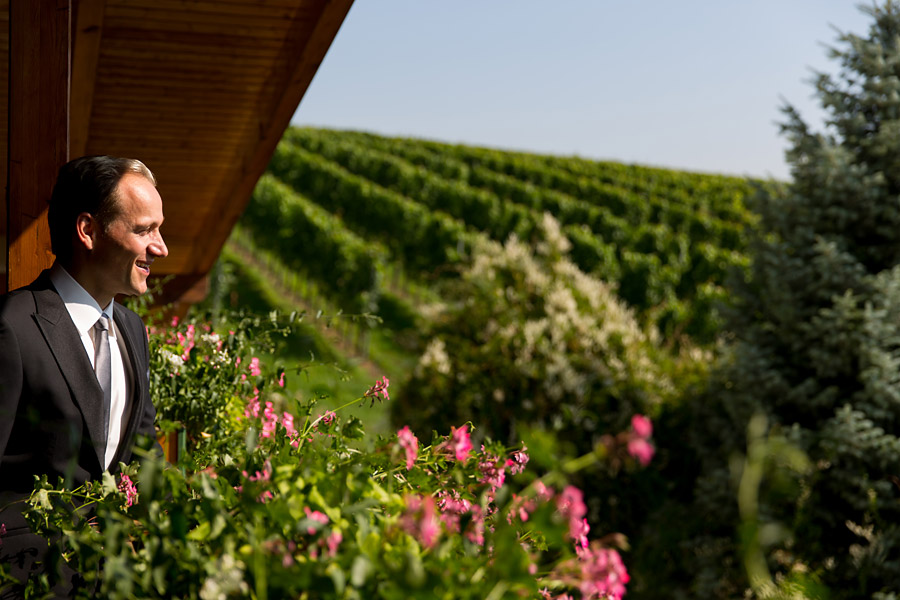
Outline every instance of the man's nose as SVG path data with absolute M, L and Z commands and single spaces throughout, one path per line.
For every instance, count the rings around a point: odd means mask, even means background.
M 148 249 L 153 255 L 161 258 L 165 258 L 168 254 L 168 250 L 163 238 L 162 234 L 158 232 L 156 235 L 156 239 L 149 245 Z

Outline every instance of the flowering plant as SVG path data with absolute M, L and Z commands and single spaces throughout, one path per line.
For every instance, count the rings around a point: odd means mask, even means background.
M 625 547 L 622 535 L 590 539 L 584 494 L 566 482 L 571 473 L 626 450 L 596 451 L 540 476 L 529 470 L 531 451 L 523 444 L 473 443 L 471 421 L 422 441 L 406 426 L 391 435 L 366 439 L 360 419 L 343 414 L 349 406 L 389 399 L 390 380 L 383 376 L 355 399 L 332 411 L 320 409 L 315 398 L 300 401 L 283 394 L 285 370 L 271 367 L 275 358 L 250 347 L 249 320 L 224 335 L 197 323 L 172 323 L 170 330 L 156 333 L 152 378 L 173 386 L 157 391 L 160 418 L 180 421 L 188 432 L 189 453 L 175 468 L 151 455 L 71 491 L 40 477 L 24 511 L 34 532 L 54 542 L 46 567 L 51 574 L 63 563 L 85 581 L 73 591 L 76 597 L 134 598 L 193 597 L 204 599 L 237 597 L 394 598 L 420 597 L 497 598 L 509 596 L 563 598 L 574 592 L 584 598 L 621 597 L 628 579 L 619 551 Z M 649 421 L 639 417 L 617 439 L 649 438 Z M 53 587 L 53 576 L 29 580 L 26 597 L 41 597 Z
M 300 319 L 296 314 L 281 316 L 272 314 L 265 317 L 236 315 L 229 324 L 216 327 L 209 323 L 200 323 L 173 318 L 166 327 L 150 327 L 150 387 L 159 425 L 163 431 L 184 430 L 195 455 L 229 450 L 227 443 L 234 440 L 229 434 L 237 425 L 237 419 L 243 411 L 243 399 L 271 380 L 262 377 L 261 360 L 252 354 L 271 352 L 276 336 L 285 336 Z M 274 383 L 284 387 L 284 368 L 273 371 Z
M 459 598 L 564 597 L 577 590 L 583 598 L 622 597 L 628 577 L 617 549 L 623 547 L 616 536 L 589 542 L 586 509 L 581 493 L 553 471 L 540 479 L 528 471 L 528 448 L 489 443 L 473 449 L 468 423 L 423 445 L 406 427 L 363 448 L 361 422 L 339 414 L 352 403 L 369 400 L 375 394 L 365 394 L 335 411 L 317 411 L 315 400 L 285 408 L 285 399 L 255 390 L 230 431 L 232 452 L 216 455 L 191 470 L 173 469 L 151 456 L 124 468 L 118 480 L 110 475 L 70 491 L 50 484 L 45 477 L 38 481 L 25 512 L 34 531 L 58 543 L 56 557 L 86 580 L 75 596 L 116 598 L 195 597 L 204 599 L 238 597 L 401 598 L 428 595 Z M 34 598 L 45 591 L 51 580 L 32 582 Z M 378 393 L 386 396 L 388 383 L 384 378 L 377 383 Z

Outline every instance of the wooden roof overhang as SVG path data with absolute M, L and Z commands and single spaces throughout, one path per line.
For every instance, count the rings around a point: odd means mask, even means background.
M 68 160 L 88 153 L 139 158 L 156 174 L 166 217 L 163 231 L 170 255 L 154 264 L 154 274 L 177 276 L 169 288 L 179 294 L 199 281 L 209 272 L 352 4 L 352 0 L 0 0 L 0 181 L 8 190 L 7 218 L 0 229 L 7 234 L 9 290 L 27 283 L 53 260 L 42 216 L 59 166 Z

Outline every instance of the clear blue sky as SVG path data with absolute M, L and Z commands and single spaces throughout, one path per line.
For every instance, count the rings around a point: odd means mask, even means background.
M 838 30 L 865 35 L 871 21 L 852 0 L 450 0 L 356 0 L 292 121 L 296 124 L 358 130 L 552 154 L 571 155 L 709 172 L 788 179 L 788 168 L 784 161 L 785 140 L 777 133 L 782 98 L 795 105 L 817 130 L 823 120 L 811 87 L 812 69 L 836 72 L 837 64 L 826 57 L 826 46 L 835 44 Z

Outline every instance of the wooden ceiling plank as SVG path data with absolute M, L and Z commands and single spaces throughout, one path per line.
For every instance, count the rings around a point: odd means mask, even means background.
M 237 119 L 245 116 L 249 103 L 245 104 L 234 102 L 225 102 L 213 104 L 206 98 L 185 99 L 166 97 L 159 97 L 146 100 L 145 105 L 136 111 L 132 100 L 123 98 L 106 98 L 99 102 L 95 100 L 95 106 L 102 105 L 108 111 L 119 111 L 126 110 L 133 111 L 137 114 L 155 114 L 169 111 L 173 109 L 194 112 L 198 108 L 203 109 L 209 121 L 216 121 L 227 125 L 229 119 Z
M 249 139 L 242 155 L 238 157 L 233 174 L 224 180 L 219 190 L 222 209 L 209 220 L 205 229 L 209 234 L 195 248 L 192 264 L 194 272 L 209 272 L 235 223 L 243 211 L 252 191 L 267 165 L 276 146 L 352 5 L 353 0 L 324 0 L 314 27 L 309 31 L 306 19 L 295 21 L 290 38 L 285 43 L 282 54 L 287 60 L 294 59 L 283 80 L 281 93 L 276 95 L 274 102 L 268 98 L 261 98 L 255 120 L 259 128 L 258 138 Z M 302 39 L 302 48 L 296 48 Z
M 183 30 L 199 31 L 206 30 L 211 31 L 222 30 L 227 32 L 233 28 L 246 31 L 258 30 L 256 34 L 270 36 L 276 33 L 283 37 L 288 28 L 296 10 L 291 10 L 284 7 L 264 8 L 232 5 L 229 10 L 196 10 L 194 3 L 172 2 L 159 1 L 151 8 L 131 4 L 114 7 L 109 15 L 114 19 L 133 22 L 134 26 L 148 29 Z
M 132 90 L 181 89 L 194 89 L 200 91 L 207 91 L 208 95 L 212 96 L 223 91 L 245 92 L 249 93 L 265 85 L 266 81 L 244 84 L 231 78 L 210 77 L 201 79 L 197 77 L 191 78 L 181 78 L 169 77 L 163 81 L 149 79 L 138 74 L 130 76 L 115 77 L 110 75 L 105 69 L 98 74 L 98 79 L 105 85 L 119 87 L 124 94 Z
M 240 19 L 230 19 L 230 23 L 213 23 L 201 18 L 187 19 L 178 19 L 158 18 L 159 12 L 155 11 L 144 16 L 137 11 L 120 14 L 110 10 L 105 25 L 118 34 L 121 30 L 130 29 L 142 35 L 151 32 L 163 32 L 168 36 L 190 34 L 204 45 L 210 40 L 219 38 L 231 40 L 274 40 L 283 39 L 285 35 L 285 28 L 279 27 L 272 23 L 260 26 L 245 23 Z
M 77 157 L 84 155 L 87 145 L 87 140 L 90 129 L 90 123 L 100 45 L 102 37 L 105 0 L 79 0 L 75 5 L 75 26 L 73 34 L 71 94 L 70 98 L 70 115 L 69 130 L 70 156 Z
M 169 131 L 184 133 L 186 131 L 204 131 L 220 135 L 224 138 L 232 137 L 239 138 L 248 128 L 246 121 L 232 118 L 226 120 L 209 118 L 203 113 L 205 107 L 215 107 L 216 103 L 204 102 L 197 102 L 183 109 L 180 119 L 163 108 L 155 106 L 142 107 L 138 110 L 131 111 L 129 123 L 123 122 L 120 114 L 117 118 L 117 111 L 123 110 L 118 106 L 103 104 L 95 108 L 94 118 L 98 122 L 97 132 L 91 135 L 122 136 L 122 132 L 138 131 L 150 134 Z M 137 99 L 123 97 L 124 106 L 127 107 L 128 101 Z M 109 130 L 110 127 L 116 127 L 116 130 Z
M 201 143 L 197 146 L 204 147 L 216 142 L 220 144 L 240 142 L 243 138 L 233 131 L 226 134 L 211 129 L 203 130 L 195 127 L 178 129 L 178 123 L 173 123 L 164 128 L 160 122 L 147 125 L 155 130 L 152 132 L 148 132 L 135 125 L 114 133 L 100 135 L 96 138 L 112 142 L 117 140 L 126 143 L 130 140 L 147 142 L 160 141 L 172 142 L 178 147 L 188 147 L 181 143 L 191 139 Z M 103 124 L 105 120 L 99 118 L 98 123 Z M 108 123 L 116 123 L 113 118 Z
M 221 83 L 232 82 L 238 73 L 246 88 L 260 85 L 266 80 L 265 75 L 256 69 L 236 69 L 231 66 L 219 66 L 201 65 L 193 63 L 181 64 L 177 72 L 167 71 L 160 67 L 142 70 L 140 76 L 135 74 L 133 64 L 129 61 L 121 61 L 105 60 L 103 66 L 102 77 L 125 81 L 137 81 L 146 80 L 147 76 L 156 74 L 174 81 L 195 81 L 199 79 Z
M 252 102 L 256 99 L 249 91 L 238 91 L 223 89 L 216 89 L 211 92 L 198 89 L 172 86 L 140 90 L 135 89 L 129 90 L 119 90 L 119 99 L 139 102 L 143 98 L 154 95 L 174 95 L 184 98 L 186 102 L 191 102 L 195 105 L 205 104 L 214 106 L 225 107 L 232 102 L 252 106 Z M 103 82 L 98 82 L 95 100 L 95 105 L 104 106 L 103 102 L 98 99 L 101 88 L 110 88 Z
M 170 148 L 174 151 L 187 152 L 211 152 L 210 156 L 234 156 L 230 151 L 219 151 L 213 154 L 210 148 L 217 144 L 221 146 L 235 146 L 235 139 L 217 139 L 213 136 L 199 136 L 187 134 L 180 136 L 173 135 L 169 136 L 141 137 L 137 134 L 130 136 L 122 136 L 114 138 L 108 137 L 98 137 L 95 142 L 93 138 L 89 147 L 96 148 L 99 143 L 103 143 L 107 147 L 118 145 L 124 146 L 129 145 L 137 149 L 155 146 L 161 148 Z
M 198 39 L 196 35 L 159 31 L 147 31 L 130 28 L 111 28 L 107 22 L 104 27 L 105 31 L 102 51 L 111 54 L 137 49 L 141 51 L 158 50 L 165 52 L 175 51 L 187 57 L 193 54 L 210 55 L 219 54 L 225 58 L 261 56 L 268 57 L 278 52 L 280 39 L 251 39 L 245 38 L 231 39 L 226 36 L 208 36 Z
M 285 4 L 281 5 L 268 1 L 261 5 L 244 0 L 238 3 L 229 3 L 218 0 L 192 0 L 188 3 L 183 0 L 155 0 L 151 3 L 140 3 L 130 0 L 126 3 L 116 2 L 116 10 L 123 8 L 133 8 L 139 6 L 150 6 L 161 11 L 184 13 L 200 16 L 227 14 L 248 15 L 259 15 L 264 13 L 268 18 L 290 18 L 296 5 L 296 1 L 291 4 Z

